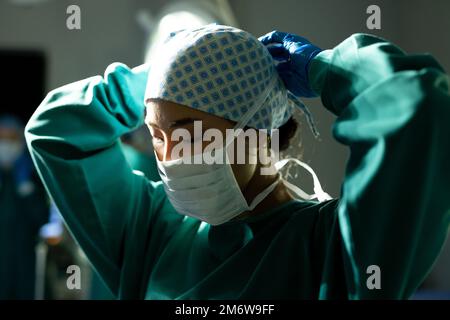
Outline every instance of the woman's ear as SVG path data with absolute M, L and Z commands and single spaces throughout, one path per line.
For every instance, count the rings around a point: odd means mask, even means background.
M 263 167 L 267 167 L 271 165 L 271 159 L 270 155 L 271 141 L 270 135 L 260 131 L 258 133 L 258 163 Z

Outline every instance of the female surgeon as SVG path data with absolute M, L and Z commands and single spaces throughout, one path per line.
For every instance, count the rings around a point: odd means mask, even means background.
M 71 231 L 102 278 L 118 299 L 406 299 L 411 296 L 430 270 L 445 240 L 450 221 L 450 110 L 449 79 L 442 68 L 430 54 L 410 55 L 385 40 L 366 34 L 354 34 L 331 50 L 321 50 L 302 37 L 275 31 L 258 40 L 245 31 L 226 26 L 209 25 L 201 28 L 177 32 L 165 43 L 159 56 L 149 63 L 131 70 L 122 64 L 111 64 L 103 77 L 97 76 L 64 86 L 49 93 L 29 121 L 25 130 L 27 142 L 40 175 Z M 332 129 L 335 139 L 349 147 L 351 153 L 339 199 L 332 199 L 322 190 L 315 176 L 315 195 L 300 200 L 292 190 L 298 190 L 275 173 L 262 175 L 263 164 L 187 164 L 170 155 L 178 143 L 171 135 L 177 128 L 194 132 L 194 121 L 201 121 L 203 129 L 218 129 L 221 133 L 233 128 L 279 130 L 280 148 L 288 144 L 296 125 L 291 118 L 294 107 L 300 106 L 314 130 L 309 113 L 297 98 L 320 96 L 325 107 L 338 117 Z M 121 150 L 119 137 L 143 124 L 144 119 L 149 128 L 162 182 L 152 182 L 129 168 Z M 271 162 L 270 167 L 280 169 L 280 165 Z

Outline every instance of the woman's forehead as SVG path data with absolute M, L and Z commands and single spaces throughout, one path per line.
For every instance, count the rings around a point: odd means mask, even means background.
M 159 127 L 167 127 L 172 123 L 190 119 L 197 121 L 201 121 L 210 126 L 215 126 L 213 125 L 232 127 L 234 122 L 208 113 L 203 111 L 199 110 L 173 102 L 160 99 L 155 100 L 149 100 L 146 105 L 146 123 L 156 125 Z

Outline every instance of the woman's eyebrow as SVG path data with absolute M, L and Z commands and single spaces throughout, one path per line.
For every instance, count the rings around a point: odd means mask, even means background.
M 191 124 L 195 121 L 201 121 L 203 120 L 198 118 L 194 118 L 186 117 L 188 118 L 183 118 L 176 120 L 173 121 L 169 123 L 169 128 L 179 127 L 182 126 L 186 125 Z M 160 128 L 157 124 L 150 121 L 145 121 L 146 124 L 152 127 L 158 128 L 158 129 Z
M 159 126 L 158 125 L 154 123 L 149 121 L 145 121 L 145 125 L 146 124 L 149 126 L 154 127 L 159 129 Z
M 203 119 L 193 118 L 187 117 L 189 118 L 184 118 L 173 121 L 169 123 L 169 128 L 171 128 L 183 126 L 188 124 L 192 124 L 195 121 L 200 121 Z

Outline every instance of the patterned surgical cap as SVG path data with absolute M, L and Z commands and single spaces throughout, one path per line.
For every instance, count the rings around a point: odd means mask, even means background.
M 301 102 L 295 100 L 285 87 L 276 70 L 274 61 L 266 47 L 249 33 L 233 27 L 214 24 L 195 29 L 183 30 L 172 35 L 160 49 L 160 53 L 149 63 L 151 64 L 145 97 L 145 103 L 150 99 L 162 99 L 183 105 L 237 122 L 252 108 L 260 107 L 247 124 L 250 127 L 269 130 L 280 127 L 291 117 L 295 104 L 305 108 Z M 266 90 L 270 90 L 268 96 L 262 106 L 254 106 L 254 104 Z M 307 109 L 303 109 L 310 122 L 311 119 Z

